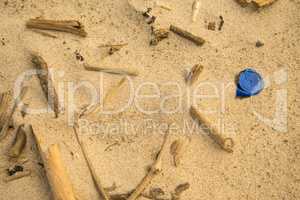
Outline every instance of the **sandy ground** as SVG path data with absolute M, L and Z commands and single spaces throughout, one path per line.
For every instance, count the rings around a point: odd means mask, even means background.
M 34 130 L 45 138 L 47 144 L 60 143 L 63 159 L 79 199 L 88 200 L 99 199 L 71 126 L 72 116 L 71 104 L 73 100 L 78 108 L 90 103 L 90 90 L 83 87 L 79 88 L 75 95 L 70 92 L 74 85 L 83 83 L 96 88 L 104 88 L 100 96 L 104 96 L 121 80 L 120 76 L 85 71 L 81 62 L 76 59 L 74 51 L 78 51 L 84 57 L 84 61 L 99 66 L 104 63 L 110 66 L 133 68 L 139 72 L 139 76 L 132 79 L 133 88 L 137 94 L 152 95 L 160 91 L 160 97 L 139 98 L 121 113 L 116 114 L 85 117 L 81 128 L 85 128 L 80 137 L 87 147 L 88 154 L 105 187 L 116 184 L 117 188 L 113 193 L 124 193 L 134 189 L 145 174 L 147 168 L 153 161 L 163 139 L 163 126 L 168 124 L 176 127 L 172 129 L 171 142 L 177 138 L 184 141 L 185 148 L 180 167 L 174 167 L 171 155 L 167 151 L 163 156 L 163 169 L 161 174 L 157 176 L 149 187 L 161 187 L 167 195 L 179 184 L 189 182 L 191 187 L 183 193 L 182 199 L 207 199 L 224 200 L 251 199 L 293 200 L 300 199 L 300 180 L 299 89 L 296 85 L 299 78 L 300 0 L 280 0 L 270 7 L 257 11 L 250 8 L 243 8 L 232 0 L 202 1 L 199 14 L 196 22 L 191 23 L 191 10 L 192 0 L 178 0 L 162 1 L 158 3 L 170 7 L 170 11 L 157 6 L 152 11 L 157 17 L 157 23 L 163 27 L 173 23 L 205 38 L 206 42 L 201 48 L 172 33 L 156 46 L 150 46 L 151 29 L 142 16 L 125 0 L 106 0 L 98 1 L 70 0 L 66 1 L 52 0 L 47 1 L 27 0 L 0 0 L 0 27 L 0 92 L 12 89 L 16 80 L 22 72 L 32 69 L 29 52 L 33 51 L 40 52 L 53 70 L 54 82 L 65 108 L 56 120 L 52 113 L 30 114 L 23 119 L 17 110 L 14 116 L 15 122 L 32 124 Z M 40 159 L 34 142 L 30 136 L 23 156 L 30 159 L 24 166 L 32 171 L 31 176 L 8 183 L 1 181 L 6 176 L 5 169 L 9 164 L 7 151 L 14 137 L 10 134 L 0 145 L 1 165 L 0 200 L 30 199 L 34 200 L 51 199 L 51 194 L 43 168 L 38 163 Z M 199 128 L 185 129 L 194 124 L 188 112 L 191 103 L 188 99 L 194 96 L 195 87 L 187 86 L 183 77 L 186 68 L 191 68 L 195 63 L 200 63 L 205 67 L 197 84 L 203 84 L 196 93 L 203 96 L 194 101 L 213 123 L 223 125 L 226 133 L 231 135 L 236 144 L 232 154 L 223 151 Z M 26 19 L 41 17 L 49 19 L 79 19 L 85 26 L 88 36 L 84 38 L 65 33 L 50 32 L 58 38 L 46 37 L 25 28 Z M 258 96 L 241 100 L 235 98 L 234 78 L 245 67 L 253 67 L 266 79 L 266 88 Z M 42 108 L 47 105 L 37 78 L 33 76 L 28 83 L 29 89 L 23 101 L 33 109 Z M 130 95 L 128 81 L 108 102 L 110 109 L 124 107 Z M 107 56 L 107 49 L 97 47 L 109 43 L 127 43 L 129 44 L 111 56 Z M 225 21 L 222 31 L 211 31 L 207 29 L 207 23 L 214 20 L 218 25 L 221 14 Z M 280 123 L 270 126 L 270 120 L 263 120 L 256 115 L 271 119 L 281 119 Z M 257 40 L 263 41 L 265 45 L 259 48 L 254 47 Z M 133 4 L 139 9 L 143 1 L 134 0 Z M 107 125 L 108 129 L 101 129 L 91 125 Z M 123 127 L 126 123 L 135 127 L 127 130 Z M 179 109 L 172 113 L 165 113 L 174 110 L 180 105 Z M 154 111 L 149 114 L 141 111 Z

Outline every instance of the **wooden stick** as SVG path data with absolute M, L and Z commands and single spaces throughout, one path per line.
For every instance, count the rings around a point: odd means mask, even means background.
M 26 134 L 24 130 L 24 125 L 22 124 L 23 125 L 19 125 L 16 130 L 16 135 L 13 144 L 9 150 L 9 154 L 8 152 L 9 157 L 14 158 L 18 158 L 24 149 L 26 144 L 27 138 Z
M 127 200 L 136 200 L 142 193 L 151 182 L 155 176 L 159 174 L 161 172 L 162 168 L 162 154 L 165 150 L 169 135 L 169 129 L 168 132 L 165 134 L 163 142 L 160 150 L 155 161 L 151 167 L 151 168 L 147 174 L 141 181 L 135 189 L 130 195 Z
M 46 97 L 49 105 L 54 112 L 55 113 L 55 117 L 58 117 L 59 111 L 59 106 L 58 97 L 56 91 L 54 87 L 53 82 L 50 76 L 49 69 L 47 64 L 43 58 L 37 54 L 32 53 L 32 62 L 35 66 L 36 69 L 39 70 L 37 74 L 40 81 L 41 86 Z
M 57 36 L 55 35 L 53 35 L 42 30 L 36 29 L 32 29 L 33 32 L 38 33 L 44 36 L 52 38 L 57 38 Z
M 212 126 L 208 119 L 199 113 L 194 106 L 191 106 L 190 111 L 191 116 L 195 119 L 197 120 L 203 125 L 205 129 L 209 130 L 209 136 L 217 143 L 221 146 L 221 148 L 228 152 L 233 152 L 234 143 L 233 139 L 228 137 L 224 137 L 216 128 Z
M 55 20 L 37 19 L 30 19 L 26 24 L 27 28 L 32 28 L 46 30 L 52 30 L 66 32 L 78 35 L 84 37 L 88 36 L 84 29 L 84 27 L 79 21 L 73 20 L 65 20 L 59 21 Z
M 110 198 L 105 189 L 102 185 L 102 183 L 100 179 L 97 175 L 95 170 L 89 158 L 88 158 L 85 146 L 81 140 L 80 139 L 78 133 L 76 129 L 76 127 L 73 127 L 74 132 L 78 143 L 81 149 L 86 162 L 89 169 L 94 183 L 101 197 L 103 197 L 104 200 L 110 200 Z
M 4 177 L 4 182 L 7 182 L 5 183 L 9 182 L 25 177 L 30 175 L 31 173 L 31 171 L 29 170 L 25 170 L 27 171 L 18 172 L 15 174 L 11 176 L 9 176 L 5 178 Z
M 19 96 L 16 97 L 13 102 L 12 106 L 8 108 L 6 115 L 5 114 L 6 120 L 3 125 L 0 134 L 0 141 L 4 139 L 7 135 L 7 132 L 9 127 L 11 123 L 12 117 L 20 101 L 25 95 L 26 91 L 27 91 L 27 87 L 23 87 L 23 85 L 21 85 L 21 88 Z
M 47 177 L 55 200 L 77 200 L 76 196 L 74 192 L 72 184 L 69 177 L 67 173 L 67 170 L 63 162 L 60 152 L 58 144 L 55 144 L 51 145 L 47 150 L 45 147 L 44 142 L 40 135 L 36 133 L 33 131 L 31 126 L 30 126 L 25 130 L 32 132 L 35 138 L 39 151 L 45 167 Z
M 84 68 L 89 71 L 95 71 L 107 73 L 113 74 L 124 75 L 134 76 L 138 76 L 138 72 L 133 70 L 117 68 L 113 68 L 99 67 L 95 67 L 88 64 L 84 63 Z
M 196 45 L 201 46 L 205 43 L 205 40 L 202 38 L 193 34 L 178 27 L 174 25 L 171 25 L 170 28 L 171 31 L 186 39 L 187 39 L 195 43 Z

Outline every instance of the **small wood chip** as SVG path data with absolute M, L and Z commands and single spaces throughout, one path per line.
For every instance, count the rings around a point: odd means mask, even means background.
M 84 37 L 88 36 L 84 29 L 84 27 L 79 21 L 73 20 L 62 20 L 60 21 L 56 20 L 36 19 L 30 19 L 26 24 L 27 28 L 32 28 L 46 30 L 52 30 L 66 32 L 78 35 Z
M 8 156 L 12 158 L 16 158 L 20 156 L 20 155 L 24 149 L 26 144 L 27 138 L 26 134 L 24 130 L 24 126 L 23 124 L 19 126 L 18 126 L 16 130 L 16 135 L 13 143 L 10 149 L 9 150 Z
M 31 172 L 30 170 L 26 170 L 24 171 L 16 172 L 13 176 L 9 176 L 5 178 L 4 177 L 4 182 L 7 182 L 5 183 L 9 182 L 25 177 L 30 176 Z
M 186 78 L 186 82 L 191 84 L 191 85 L 195 83 L 198 80 L 199 76 L 202 72 L 204 68 L 202 65 L 198 64 L 196 64 L 196 66 L 195 64 L 187 75 Z
M 195 43 L 196 45 L 201 46 L 205 43 L 205 40 L 204 39 L 189 32 L 178 27 L 174 25 L 171 25 L 170 28 L 171 31 L 186 39 L 187 39 Z
M 169 34 L 169 30 L 167 29 L 162 28 L 156 29 L 153 27 L 152 26 L 152 31 L 153 37 L 150 42 L 150 45 L 156 45 L 161 41 L 164 39 L 168 38 Z
M 194 0 L 193 4 L 192 5 L 192 22 L 195 22 L 199 12 L 200 6 L 200 0 Z
M 207 26 L 208 30 L 210 30 L 215 31 L 216 27 L 216 23 L 214 22 L 209 22 L 208 24 L 208 28 Z

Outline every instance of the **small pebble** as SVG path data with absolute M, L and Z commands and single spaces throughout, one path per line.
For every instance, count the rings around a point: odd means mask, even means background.
M 255 45 L 256 45 L 257 48 L 264 46 L 264 43 L 258 40 Z

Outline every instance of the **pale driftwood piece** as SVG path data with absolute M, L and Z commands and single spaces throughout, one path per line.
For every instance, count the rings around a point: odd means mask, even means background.
M 31 126 L 29 127 L 28 127 L 30 132 L 34 135 L 39 151 L 45 167 L 47 177 L 55 200 L 77 200 L 76 196 L 74 192 L 73 187 L 62 159 L 59 148 L 58 144 L 54 144 L 52 145 L 47 149 L 45 148 L 44 141 L 39 134 L 38 134 L 33 131 Z
M 88 64 L 84 63 L 84 68 L 89 71 L 95 71 L 107 73 L 121 75 L 138 76 L 138 72 L 133 70 L 118 68 L 99 67 L 95 67 Z
M 197 65 L 194 65 L 188 74 L 186 78 L 186 82 L 190 83 L 191 85 L 195 83 L 198 80 L 199 76 L 203 70 L 205 68 L 201 65 L 199 64 L 195 64 Z
M 195 43 L 196 45 L 201 46 L 205 43 L 205 40 L 204 39 L 189 32 L 178 27 L 174 25 L 171 25 L 170 28 L 171 31 L 186 39 L 187 39 Z
M 178 167 L 180 164 L 182 156 L 183 150 L 183 144 L 182 140 L 176 140 L 171 144 L 170 148 L 170 152 L 173 157 L 173 162 L 175 167 Z
M 36 19 L 30 19 L 26 24 L 27 28 L 32 28 L 46 30 L 53 30 L 57 31 L 66 32 L 78 35 L 84 37 L 88 36 L 84 29 L 84 27 L 79 21 L 73 20 L 60 20 L 62 21 L 56 20 Z
M 192 22 L 195 22 L 199 12 L 200 6 L 200 0 L 194 0 L 193 4 L 192 5 Z
M 90 172 L 94 183 L 98 192 L 103 199 L 106 200 L 110 200 L 110 197 L 105 189 L 102 185 L 102 182 L 98 176 L 97 177 L 96 171 L 93 166 L 87 154 L 85 146 L 81 140 L 80 139 L 77 131 L 75 126 L 74 125 L 73 129 L 78 143 L 80 147 Z
M 32 60 L 31 60 L 38 72 L 37 74 L 40 81 L 40 84 L 45 95 L 49 105 L 54 112 L 55 113 L 55 117 L 58 117 L 59 111 L 59 103 L 57 94 L 52 81 L 47 63 L 45 61 L 40 55 L 32 53 Z
M 25 170 L 27 171 L 18 172 L 11 176 L 9 176 L 5 178 L 4 177 L 4 182 L 8 183 L 9 182 L 25 177 L 30 176 L 31 172 L 30 170 Z
M 219 132 L 215 127 L 213 127 L 207 118 L 199 113 L 194 106 L 191 106 L 190 111 L 191 116 L 195 119 L 199 121 L 203 127 L 204 128 L 209 131 L 209 136 L 218 144 L 222 147 L 221 148 L 230 153 L 232 153 L 233 152 L 234 142 L 232 138 L 228 137 L 224 137 L 224 135 Z
M 23 87 L 23 85 L 21 85 L 20 93 L 13 101 L 11 106 L 8 105 L 7 113 L 5 114 L 5 118 L 6 118 L 1 130 L 0 135 L 0 141 L 4 139 L 7 135 L 7 131 L 8 131 L 10 124 L 11 126 L 11 121 L 14 113 L 20 101 L 23 97 L 25 94 L 27 90 L 27 87 Z
M 12 158 L 16 158 L 20 156 L 20 155 L 24 149 L 26 144 L 27 138 L 26 133 L 24 129 L 24 125 L 22 124 L 23 125 L 19 125 L 16 130 L 16 135 L 13 143 L 10 149 L 9 148 L 8 156 Z
M 149 171 L 146 175 L 141 181 L 135 189 L 130 195 L 127 200 L 136 200 L 142 193 L 151 182 L 155 176 L 159 174 L 161 172 L 162 168 L 162 154 L 164 153 L 168 139 L 169 135 L 169 129 L 168 131 L 165 135 L 164 138 L 160 151 L 159 151 L 155 161 L 151 167 Z

